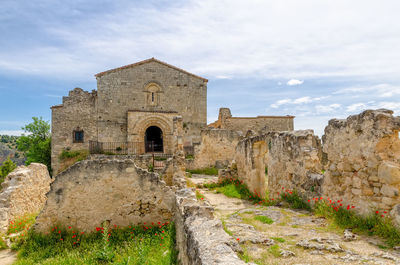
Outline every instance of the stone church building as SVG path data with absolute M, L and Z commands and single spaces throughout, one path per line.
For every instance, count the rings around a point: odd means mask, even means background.
M 148 152 L 172 153 L 173 117 L 182 116 L 184 132 L 183 145 L 189 147 L 200 142 L 200 131 L 207 123 L 207 84 L 208 80 L 153 58 L 146 60 L 96 74 L 97 84 L 97 91 L 87 92 L 79 88 L 70 91 L 68 96 L 63 98 L 63 103 L 52 107 L 52 167 L 56 175 L 59 168 L 59 156 L 64 149 L 71 150 L 89 149 L 94 144 L 115 153 L 126 150 L 131 154 L 142 154 Z
M 193 147 L 201 143 L 201 129 L 207 128 L 207 84 L 208 80 L 156 59 L 149 59 L 96 74 L 97 84 L 97 89 L 87 93 L 78 87 L 69 92 L 69 96 L 63 97 L 62 104 L 51 107 L 52 111 L 52 148 L 51 161 L 54 175 L 60 171 L 60 154 L 65 150 L 89 150 L 93 153 L 100 152 L 118 154 L 141 154 L 157 152 L 167 154 L 172 154 L 174 149 L 173 142 L 174 118 L 180 116 L 183 120 L 183 143 L 184 149 L 194 151 Z M 210 126 L 215 128 L 233 130 L 293 130 L 293 116 L 261 116 L 253 118 L 237 118 L 230 115 L 229 109 L 221 108 L 219 120 Z

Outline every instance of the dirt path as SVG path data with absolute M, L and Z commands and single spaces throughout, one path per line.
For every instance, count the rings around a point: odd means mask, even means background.
M 16 260 L 17 259 L 16 256 L 17 255 L 16 252 L 14 252 L 8 249 L 4 250 L 0 250 L 0 264 L 3 265 L 8 265 L 13 264 Z
M 272 206 L 255 206 L 244 200 L 233 198 L 229 198 L 224 195 L 205 189 L 198 189 L 204 196 L 206 201 L 214 207 L 216 216 L 223 220 L 225 230 L 240 242 L 243 252 L 238 254 L 246 261 L 261 264 L 273 264 L 280 265 L 293 264 L 302 265 L 311 264 L 315 265 L 330 264 L 400 264 L 400 251 L 380 249 L 384 244 L 377 238 L 355 235 L 348 231 L 344 231 L 332 226 L 323 218 L 316 217 L 306 211 L 300 211 Z M 199 175 L 193 175 L 191 181 L 197 184 L 216 179 Z M 263 219 L 266 223 L 257 219 Z

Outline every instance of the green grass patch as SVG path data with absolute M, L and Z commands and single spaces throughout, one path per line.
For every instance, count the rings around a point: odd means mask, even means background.
M 254 219 L 266 224 L 271 224 L 275 222 L 270 218 L 266 216 L 255 216 Z
M 187 169 L 186 171 L 191 173 L 194 174 L 212 175 L 218 175 L 218 169 L 217 169 L 214 167 L 208 167 L 210 168 L 195 169 L 191 170 Z
M 196 191 L 196 198 L 199 200 L 203 200 L 204 199 L 204 195 L 202 194 L 197 190 Z
M 283 238 L 277 237 L 272 237 L 270 238 L 278 242 L 283 243 L 287 241 Z
M 228 235 L 233 236 L 233 233 L 226 227 L 226 223 L 225 220 L 222 219 L 221 221 L 223 226 L 224 231 L 228 234 Z
M 6 243 L 3 239 L 3 235 L 1 233 L 0 236 L 0 250 L 5 249 L 7 248 L 7 244 Z
M 87 159 L 86 158 L 88 154 L 88 151 L 86 150 L 79 150 L 71 151 L 63 150 L 59 157 L 60 159 L 61 160 L 69 158 L 81 158 L 81 160 Z
M 99 228 L 98 232 L 88 233 L 81 233 L 71 228 L 55 228 L 47 234 L 41 234 L 30 231 L 26 237 L 19 240 L 14 248 L 18 250 L 18 259 L 15 264 L 95 264 L 149 264 L 164 265 L 177 263 L 177 254 L 175 248 L 175 228 L 173 224 L 166 224 L 159 227 L 157 224 L 153 226 L 132 226 L 124 228 L 112 227 L 112 229 L 107 227 Z
M 229 185 L 221 187 L 216 188 L 216 189 L 218 193 L 221 193 L 228 197 L 237 198 L 242 198 L 242 194 L 240 192 L 234 184 L 229 184 Z
M 273 245 L 268 249 L 269 253 L 270 253 L 275 257 L 277 258 L 281 256 L 280 252 L 280 248 L 279 245 L 275 245 L 277 244 Z

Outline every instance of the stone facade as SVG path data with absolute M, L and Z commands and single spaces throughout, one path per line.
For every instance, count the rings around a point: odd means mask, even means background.
M 156 173 L 151 173 L 136 166 L 132 159 L 93 159 L 79 162 L 58 175 L 56 179 L 52 184 L 45 206 L 37 218 L 35 230 L 46 233 L 54 224 L 70 225 L 82 231 L 93 231 L 96 227 L 101 226 L 104 221 L 108 221 L 113 225 L 126 226 L 130 224 L 137 224 L 145 222 L 164 222 L 172 220 L 174 205 L 174 192 L 160 179 Z
M 50 188 L 51 179 L 46 166 L 42 164 L 33 163 L 27 167 L 25 166 L 20 166 L 8 175 L 5 180 L 1 185 L 2 187 L 0 194 L 0 232 L 4 232 L 8 229 L 9 221 L 25 214 L 36 213 L 41 210 L 46 200 L 46 194 Z
M 133 151 L 141 153 L 145 152 L 145 141 L 144 136 L 147 128 L 154 126 L 161 128 L 164 147 L 163 153 L 171 152 L 172 143 L 173 117 L 180 115 L 183 119 L 184 134 L 183 141 L 183 146 L 192 146 L 200 143 L 200 129 L 206 126 L 207 108 L 207 80 L 165 63 L 152 58 L 144 61 L 96 74 L 97 84 L 97 91 L 87 92 L 77 88 L 70 92 L 68 97 L 63 97 L 63 104 L 52 107 L 52 166 L 54 173 L 58 174 L 59 164 L 59 156 L 63 149 L 77 150 L 89 148 L 89 141 L 121 143 L 133 142 L 138 147 Z M 74 131 L 83 131 L 83 142 L 74 141 Z
M 232 117 L 231 112 L 229 108 L 220 108 L 218 120 L 215 122 L 209 125 L 210 127 L 237 131 L 241 131 L 245 134 L 248 130 L 252 130 L 258 133 L 273 131 L 292 131 L 294 128 L 293 119 L 294 121 L 294 116 L 268 116 L 246 117 Z

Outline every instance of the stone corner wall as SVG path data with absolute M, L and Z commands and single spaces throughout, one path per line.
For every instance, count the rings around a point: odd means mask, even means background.
M 201 145 L 197 146 L 195 152 L 194 156 L 194 160 L 186 166 L 191 169 L 198 168 L 212 167 L 217 165 L 219 167 L 225 167 L 229 165 L 232 161 L 235 155 L 235 149 L 238 142 L 241 137 L 241 133 L 236 131 L 221 129 L 203 129 L 201 132 Z
M 81 231 L 92 231 L 96 226 L 100 226 L 104 221 L 108 221 L 112 224 L 124 226 L 146 222 L 170 221 L 173 215 L 174 203 L 174 196 L 173 189 L 165 184 L 156 173 L 152 173 L 137 167 L 132 159 L 108 159 L 104 158 L 80 161 L 58 175 L 52 184 L 50 191 L 47 195 L 47 201 L 43 209 L 37 218 L 35 228 L 38 232 L 45 232 L 54 224 L 70 225 Z
M 239 178 L 245 182 L 251 191 L 263 197 L 265 196 L 267 189 L 271 197 L 276 197 L 282 188 L 294 190 L 295 189 L 302 193 L 318 193 L 322 182 L 321 167 L 321 143 L 317 135 L 316 137 L 312 130 L 299 130 L 287 132 L 270 132 L 260 135 L 250 136 L 240 141 L 236 149 L 235 161 Z
M 2 189 L 0 192 L 0 232 L 4 232 L 8 229 L 9 221 L 25 214 L 39 212 L 42 208 L 46 200 L 46 193 L 49 191 L 52 180 L 45 165 L 37 163 L 33 163 L 28 166 L 20 166 L 10 173 L 8 175 L 2 185 Z
M 216 264 L 237 265 L 244 265 L 245 263 L 237 257 L 232 248 L 240 248 L 238 243 L 224 231 L 221 221 L 213 217 L 213 207 L 199 204 L 194 193 L 191 189 L 181 189 L 176 192 L 176 208 L 175 217 L 177 246 L 179 250 L 179 254 L 178 258 L 181 265 L 212 265 Z
M 389 210 L 400 203 L 399 191 L 400 187 L 400 141 L 399 137 L 400 123 L 400 117 L 394 117 L 392 111 L 383 109 L 367 110 L 357 115 L 353 115 L 344 120 L 332 119 L 326 127 L 323 139 L 323 150 L 327 157 L 327 162 L 325 175 L 324 194 L 345 200 L 344 202 L 356 205 L 360 212 L 367 213 L 375 209 Z

